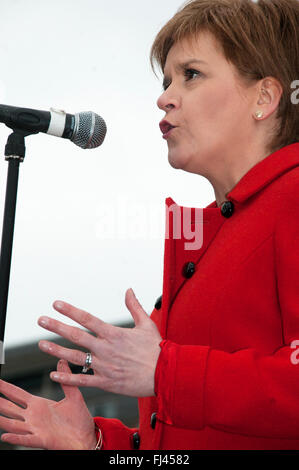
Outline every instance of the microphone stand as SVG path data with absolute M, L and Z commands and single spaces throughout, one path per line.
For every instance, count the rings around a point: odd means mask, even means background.
M 7 181 L 5 203 L 3 222 L 0 261 L 0 376 L 1 374 L 1 365 L 5 363 L 4 358 L 4 338 L 8 296 L 10 272 L 14 230 L 18 183 L 19 173 L 19 163 L 24 161 L 25 153 L 25 137 L 33 133 L 24 131 L 19 129 L 13 129 L 13 133 L 9 135 L 5 149 L 5 159 L 8 163 Z

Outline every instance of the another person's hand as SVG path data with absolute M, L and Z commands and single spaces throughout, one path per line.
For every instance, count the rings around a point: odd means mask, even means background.
M 1 437 L 2 441 L 15 445 L 34 448 L 53 450 L 93 450 L 96 446 L 96 441 L 94 421 L 87 408 L 82 395 L 77 387 L 62 386 L 65 395 L 64 399 L 58 402 L 35 396 L 0 379 L 0 393 L 8 398 L 0 398 L 0 412 L 5 416 L 0 416 L 0 429 L 6 431 Z M 64 361 L 59 361 L 57 368 L 59 372 L 70 372 L 68 364 Z
M 58 301 L 54 302 L 53 307 L 59 312 L 75 321 L 97 335 L 95 336 L 82 329 L 64 324 L 48 317 L 41 317 L 38 322 L 40 326 L 67 339 L 90 352 L 92 356 L 92 368 L 95 375 L 76 374 L 57 372 L 50 373 L 52 380 L 69 385 L 96 387 L 110 392 L 137 397 L 154 396 L 154 379 L 156 366 L 161 349 L 159 345 L 162 340 L 157 327 L 140 305 L 134 294 L 132 289 L 126 290 L 125 303 L 135 322 L 135 328 L 122 328 L 108 324 L 96 317 L 67 303 Z M 78 350 L 74 350 L 63 347 L 51 342 L 42 340 L 39 344 L 41 350 L 57 357 L 62 358 L 74 364 L 84 366 L 87 354 Z

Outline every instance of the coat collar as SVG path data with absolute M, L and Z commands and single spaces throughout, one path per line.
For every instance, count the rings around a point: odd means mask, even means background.
M 251 168 L 241 179 L 230 192 L 226 194 L 227 199 L 233 202 L 242 203 L 246 201 L 250 197 L 260 191 L 277 178 L 293 168 L 299 165 L 299 143 L 295 143 L 284 147 L 271 154 Z
M 253 195 L 257 193 L 283 174 L 299 165 L 299 143 L 295 143 L 284 147 L 271 154 L 251 168 L 239 181 L 226 195 L 226 198 L 234 203 L 243 203 Z M 211 214 L 214 212 L 208 210 L 210 209 L 218 208 L 216 200 L 207 206 L 204 210 L 206 215 Z M 165 202 L 169 206 L 174 204 L 177 205 L 171 197 L 168 197 Z
M 249 198 L 264 188 L 274 180 L 293 168 L 299 165 L 299 143 L 295 143 L 284 147 L 271 154 L 251 168 L 226 195 L 227 200 L 229 200 L 235 203 L 244 203 Z M 216 201 L 214 201 L 206 207 L 209 208 L 218 208 Z

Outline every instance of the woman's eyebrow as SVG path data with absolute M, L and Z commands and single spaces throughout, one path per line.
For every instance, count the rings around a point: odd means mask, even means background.
M 199 59 L 191 59 L 186 62 L 181 63 L 177 63 L 174 68 L 178 72 L 182 72 L 180 71 L 184 70 L 189 67 L 193 64 L 203 64 L 208 65 L 206 61 Z M 169 81 L 167 74 L 164 74 L 163 86 L 166 86 Z
M 205 60 L 197 59 L 191 59 L 186 62 L 180 63 L 179 63 L 175 65 L 175 69 L 179 71 L 188 67 L 192 64 L 197 63 L 202 64 L 206 64 L 207 66 L 207 62 L 203 61 Z

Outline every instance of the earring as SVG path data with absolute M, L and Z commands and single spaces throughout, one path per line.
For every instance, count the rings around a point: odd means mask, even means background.
M 264 115 L 265 114 L 261 111 L 257 111 L 255 114 L 255 116 L 259 119 L 263 117 Z

